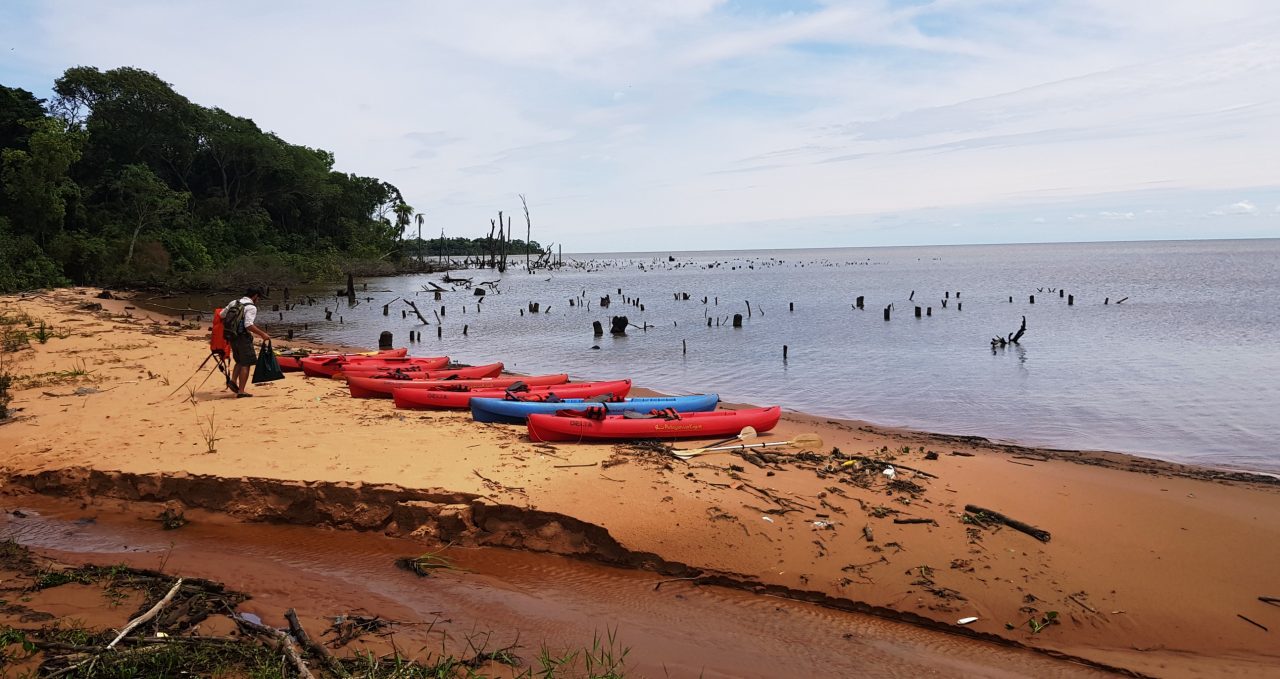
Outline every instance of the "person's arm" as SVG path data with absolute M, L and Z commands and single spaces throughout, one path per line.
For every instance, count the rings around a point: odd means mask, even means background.
M 246 310 L 245 319 L 245 326 L 247 331 L 265 341 L 270 341 L 271 337 L 263 330 L 256 325 L 257 308 L 256 305 L 249 305 Z

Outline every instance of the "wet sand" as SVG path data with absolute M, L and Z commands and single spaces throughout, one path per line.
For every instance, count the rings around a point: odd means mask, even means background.
M 45 376 L 19 382 L 13 394 L 18 420 L 0 427 L 4 492 L 160 501 L 218 511 L 238 518 L 351 528 L 464 546 L 509 546 L 679 574 L 735 587 L 944 626 L 971 615 L 980 620 L 960 630 L 1158 676 L 1268 676 L 1280 665 L 1280 608 L 1257 601 L 1259 596 L 1280 596 L 1280 486 L 1272 479 L 1219 472 L 1108 453 L 1037 450 L 788 413 L 768 441 L 816 431 L 826 443 L 815 455 L 747 460 L 727 453 L 684 462 L 654 451 L 599 444 L 532 445 L 519 427 L 475 424 L 463 413 L 399 412 L 388 401 L 350 399 L 342 383 L 296 377 L 255 389 L 255 399 L 229 399 L 216 375 L 191 394 L 179 387 L 207 353 L 207 332 L 77 290 L 62 290 L 34 299 L 1 298 L 0 312 L 24 312 L 70 334 L 5 356 L 5 367 L 15 374 Z M 1047 543 L 997 523 L 965 523 L 966 504 L 991 509 L 1051 533 Z M 894 482 L 880 473 L 880 463 L 828 458 L 831 448 L 895 465 Z M 371 501 L 391 487 L 423 491 L 390 507 Z M 1057 610 L 1060 622 L 1034 633 L 1027 621 Z M 213 453 L 205 442 L 211 417 L 216 431 Z M 255 478 L 293 483 L 269 490 Z M 103 303 L 104 311 L 78 310 L 85 301 Z M 1272 629 L 1269 633 L 1239 618 L 1240 614 Z
M 491 649 L 516 644 L 526 659 L 544 643 L 556 652 L 582 647 L 613 634 L 618 647 L 629 648 L 630 676 L 707 677 L 864 676 L 1094 677 L 1107 673 L 1030 651 L 981 642 L 893 621 L 719 587 L 702 587 L 643 571 L 605 567 L 559 556 L 483 547 L 444 549 L 457 570 L 438 570 L 425 579 L 389 565 L 398 557 L 419 555 L 424 547 L 415 540 L 293 526 L 239 523 L 209 512 L 187 512 L 188 527 L 163 532 L 153 520 L 160 506 L 106 500 L 84 508 L 69 500 L 30 496 L 21 499 L 24 517 L 0 516 L 0 533 L 21 532 L 24 542 L 63 563 L 117 563 L 216 580 L 254 597 L 238 607 L 272 625 L 286 627 L 282 612 L 295 607 L 305 627 L 318 635 L 329 628 L 334 613 L 375 612 L 390 620 L 409 622 L 394 629 L 397 647 L 467 655 L 467 639 L 486 640 Z M 388 640 L 369 635 L 340 650 L 390 652 Z M 96 600 L 89 596 L 79 608 L 93 608 Z

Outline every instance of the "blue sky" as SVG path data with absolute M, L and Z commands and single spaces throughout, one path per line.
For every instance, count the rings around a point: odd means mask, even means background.
M 0 82 L 48 96 L 52 81 L 70 65 L 135 66 L 154 71 L 191 99 L 250 117 L 290 141 L 333 150 L 340 169 L 390 180 L 427 216 L 429 233 L 480 234 L 498 210 L 519 214 L 519 192 L 529 197 L 536 238 L 575 251 L 681 249 L 1280 236 L 1280 62 L 1280 7 L 1272 0 L 863 0 L 703 0 L 495 2 L 224 2 L 11 0 L 0 5 Z

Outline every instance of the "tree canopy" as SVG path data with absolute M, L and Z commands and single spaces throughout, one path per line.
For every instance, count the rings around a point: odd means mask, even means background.
M 307 278 L 336 272 L 350 261 L 393 261 L 402 255 L 401 234 L 415 213 L 395 186 L 376 178 L 337 172 L 331 152 L 288 143 L 247 118 L 193 103 L 154 74 L 137 68 L 100 69 L 77 65 L 54 82 L 54 98 L 47 103 L 24 90 L 0 85 L 0 290 L 6 291 L 67 283 L 167 283 L 190 286 L 238 284 L 227 273 L 263 271 L 262 278 L 288 271 Z

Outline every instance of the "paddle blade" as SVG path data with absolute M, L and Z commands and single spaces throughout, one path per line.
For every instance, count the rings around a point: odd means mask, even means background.
M 791 441 L 791 445 L 797 447 L 815 449 L 823 447 L 823 441 L 821 437 L 814 433 L 807 433 L 795 436 Z
M 750 426 L 747 426 L 742 429 L 737 438 L 745 443 L 753 440 L 757 438 L 758 433 L 754 427 Z

